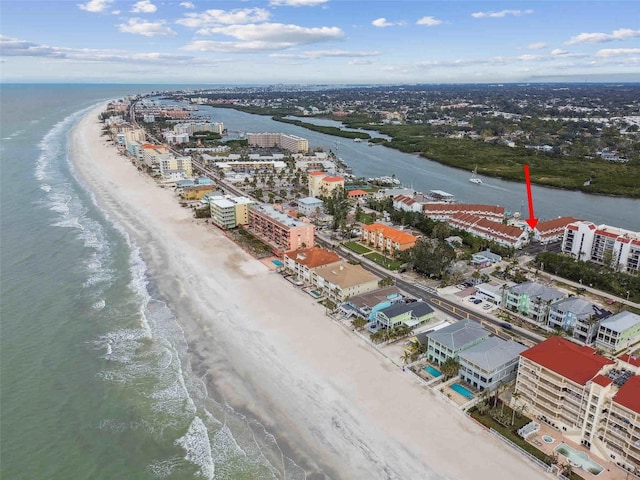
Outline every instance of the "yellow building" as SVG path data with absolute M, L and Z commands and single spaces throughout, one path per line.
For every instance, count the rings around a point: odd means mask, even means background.
M 201 200 L 205 195 L 214 191 L 216 187 L 213 185 L 195 185 L 188 187 L 184 187 L 180 195 L 183 200 Z
M 314 197 L 322 196 L 327 197 L 332 195 L 333 191 L 339 188 L 344 188 L 344 178 L 339 176 L 330 176 L 325 173 L 327 172 L 316 171 L 309 173 L 308 178 L 309 196 Z

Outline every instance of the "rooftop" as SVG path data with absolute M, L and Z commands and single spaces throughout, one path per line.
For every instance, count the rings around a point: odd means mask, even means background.
M 640 376 L 636 375 L 628 379 L 626 383 L 620 388 L 614 398 L 615 402 L 637 413 L 640 413 Z
M 640 323 L 640 316 L 634 313 L 627 311 L 623 311 L 606 319 L 601 322 L 601 327 L 606 328 L 619 333 L 624 331 Z
M 395 286 L 388 286 L 374 291 L 362 294 L 351 297 L 348 302 L 352 304 L 357 308 L 367 307 L 371 308 L 383 302 L 400 297 L 401 298 L 400 290 Z
M 561 312 L 570 312 L 579 318 L 593 316 L 593 318 L 598 319 L 606 318 L 611 312 L 603 308 L 581 298 L 575 297 L 571 297 L 559 301 L 553 304 L 551 308 L 554 310 Z
M 524 294 L 532 298 L 537 297 L 543 301 L 554 300 L 564 297 L 564 293 L 536 282 L 525 282 L 511 288 L 509 291 L 520 295 Z
M 378 281 L 379 278 L 366 270 L 361 265 L 352 265 L 343 261 L 339 264 L 334 264 L 326 265 L 318 267 L 315 273 L 326 281 L 343 289 L 355 286 L 372 281 Z
M 512 340 L 505 340 L 494 336 L 461 352 L 459 355 L 460 359 L 477 366 L 486 372 L 491 372 L 516 359 L 527 347 Z
M 489 337 L 489 332 L 483 329 L 480 324 L 472 320 L 466 319 L 455 323 L 436 331 L 429 333 L 428 338 L 437 342 L 454 351 L 458 350 L 472 342 L 485 337 Z
M 311 248 L 303 249 L 291 252 L 285 253 L 285 256 L 293 260 L 297 263 L 305 266 L 310 269 L 325 265 L 339 262 L 341 259 L 336 253 L 317 247 L 313 247 Z
M 434 312 L 434 310 L 426 303 L 422 301 L 407 303 L 396 303 L 379 311 L 379 312 L 384 314 L 387 318 L 393 318 L 408 312 L 412 312 L 415 317 L 419 318 Z
M 377 233 L 382 233 L 385 238 L 389 238 L 398 243 L 403 244 L 412 243 L 416 241 L 418 238 L 406 232 L 398 230 L 388 226 L 381 223 L 373 223 L 375 224 L 366 225 L 361 228 L 366 231 L 373 231 Z
M 521 356 L 581 385 L 585 384 L 599 374 L 603 367 L 614 363 L 612 360 L 597 354 L 595 349 L 585 346 L 580 346 L 560 337 L 554 336 L 524 351 Z
M 314 205 L 320 203 L 322 205 L 323 201 L 315 197 L 305 197 L 297 200 L 298 204 L 309 205 Z
M 253 205 L 252 210 L 260 212 L 268 216 L 274 220 L 288 227 L 292 227 L 311 226 L 310 224 L 300 221 L 293 217 L 277 210 L 270 205 L 263 204 L 259 205 Z

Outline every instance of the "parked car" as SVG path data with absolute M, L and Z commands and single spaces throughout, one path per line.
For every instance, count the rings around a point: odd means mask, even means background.
M 477 299 L 472 302 L 477 305 L 482 303 L 482 300 L 481 299 Z

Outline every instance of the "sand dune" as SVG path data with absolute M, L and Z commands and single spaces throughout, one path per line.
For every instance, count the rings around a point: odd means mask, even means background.
M 232 405 L 257 417 L 308 473 L 307 478 L 382 479 L 544 479 L 543 472 L 483 430 L 445 400 L 434 394 L 344 329 L 328 319 L 314 301 L 239 249 L 218 231 L 195 223 L 189 210 L 180 207 L 171 192 L 158 187 L 150 178 L 139 172 L 101 136 L 97 110 L 93 110 L 75 128 L 72 139 L 74 161 L 80 174 L 105 208 L 128 230 L 139 246 L 156 285 L 182 324 L 198 370 L 206 371 L 213 386 Z

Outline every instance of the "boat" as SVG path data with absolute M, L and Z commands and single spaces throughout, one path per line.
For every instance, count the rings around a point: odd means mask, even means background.
M 477 176 L 477 165 L 473 170 L 471 178 L 469 178 L 469 182 L 476 184 L 481 184 L 483 183 L 481 178 Z
M 362 141 L 362 139 L 360 138 L 354 138 L 353 141 L 357 143 L 363 142 Z

